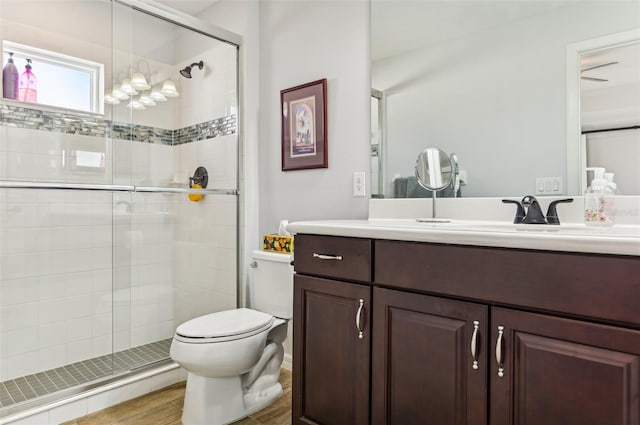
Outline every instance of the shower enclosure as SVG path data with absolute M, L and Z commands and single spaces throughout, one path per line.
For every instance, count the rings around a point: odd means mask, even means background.
M 0 25 L 4 67 L 11 51 L 18 72 L 23 73 L 27 57 L 38 80 L 36 102 L 23 102 L 6 96 L 0 103 L 0 419 L 18 411 L 167 361 L 171 336 L 179 323 L 202 314 L 237 306 L 238 246 L 238 40 L 223 37 L 191 18 L 174 13 L 151 2 L 94 0 L 78 2 L 1 0 Z M 190 180 L 199 166 L 207 169 L 207 188 L 191 187 L 194 182 L 204 187 L 203 179 Z M 189 80 L 179 73 L 191 65 Z

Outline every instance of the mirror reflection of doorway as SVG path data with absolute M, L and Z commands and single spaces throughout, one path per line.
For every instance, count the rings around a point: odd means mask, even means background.
M 619 194 L 634 195 L 640 194 L 640 169 L 639 165 L 640 151 L 640 40 L 581 54 L 580 62 L 581 67 L 580 96 L 580 114 L 585 156 L 585 167 L 601 167 L 614 174 Z M 592 178 L 589 172 L 585 177 L 585 187 L 589 185 Z
M 373 89 L 371 91 L 371 193 L 373 198 L 384 198 L 384 157 L 383 152 L 384 144 L 383 114 L 383 92 Z

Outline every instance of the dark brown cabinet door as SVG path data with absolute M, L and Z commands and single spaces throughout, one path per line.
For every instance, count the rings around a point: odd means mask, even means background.
M 370 311 L 371 287 L 332 280 L 296 275 L 294 282 L 294 344 L 292 424 L 357 425 L 369 423 L 370 353 Z
M 378 425 L 384 424 L 407 425 L 415 424 L 430 425 L 487 424 L 487 408 L 488 306 L 380 288 L 374 288 L 372 364 L 372 423 Z M 472 356 L 472 343 L 476 357 Z
M 560 425 L 640 425 L 640 331 L 499 308 L 492 308 L 491 331 L 493 336 L 490 386 L 491 390 L 490 421 L 492 425 L 531 424 Z

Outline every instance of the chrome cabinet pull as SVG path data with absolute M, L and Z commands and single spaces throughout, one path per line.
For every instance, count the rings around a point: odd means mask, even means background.
M 313 257 L 316 258 L 323 260 L 331 260 L 342 261 L 343 257 L 339 255 L 338 256 L 313 253 Z
M 496 360 L 498 367 L 498 376 L 503 378 L 504 374 L 503 348 L 504 326 L 498 326 L 498 335 L 496 345 Z
M 355 320 L 356 326 L 358 333 L 358 338 L 361 339 L 363 338 L 363 329 L 361 326 L 361 318 L 362 312 L 364 308 L 364 299 L 359 299 L 359 306 L 357 311 Z
M 479 348 L 480 343 L 479 332 L 479 321 L 473 321 L 474 330 L 471 339 L 471 346 L 470 348 L 473 361 L 472 368 L 477 370 L 479 368 L 478 364 Z

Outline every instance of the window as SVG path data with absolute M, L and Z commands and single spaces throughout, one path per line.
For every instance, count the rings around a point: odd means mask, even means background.
M 100 114 L 104 112 L 103 104 L 104 68 L 103 64 L 16 43 L 4 40 L 2 44 L 3 50 L 3 67 L 7 65 L 12 52 L 14 63 L 21 78 L 25 72 L 25 68 L 30 61 L 32 75 L 36 75 L 36 93 L 29 97 L 25 95 L 21 98 L 17 93 L 14 97 L 7 96 L 7 93 L 3 93 L 3 97 L 44 105 Z

